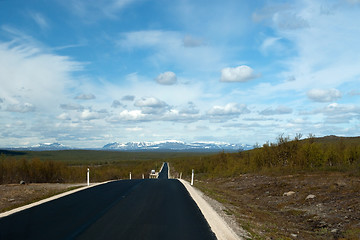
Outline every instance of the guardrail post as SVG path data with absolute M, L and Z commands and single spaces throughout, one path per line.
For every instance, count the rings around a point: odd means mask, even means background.
M 90 182 L 90 180 L 89 177 L 90 179 L 89 174 L 89 168 L 87 168 L 87 186 L 89 186 Z
M 193 185 L 194 177 L 194 169 L 192 169 L 191 183 L 191 187 Z

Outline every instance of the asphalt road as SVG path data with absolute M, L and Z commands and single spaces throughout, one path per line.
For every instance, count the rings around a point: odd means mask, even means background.
M 168 179 L 168 163 L 165 162 L 163 167 L 161 171 L 160 173 L 159 171 L 158 179 Z
M 112 182 L 87 189 L 47 203 L 28 209 L 0 219 L 0 240 L 21 239 L 129 239 L 205 239 L 216 239 L 199 209 L 188 193 L 184 186 L 176 179 L 167 179 L 167 164 L 160 175 L 162 179 L 128 180 L 123 180 Z

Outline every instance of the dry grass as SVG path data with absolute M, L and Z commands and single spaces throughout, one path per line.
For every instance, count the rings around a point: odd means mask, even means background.
M 273 176 L 249 174 L 233 178 L 221 178 L 197 182 L 197 186 L 207 194 L 221 202 L 228 207 L 228 211 L 236 216 L 238 223 L 245 229 L 251 233 L 253 239 L 360 239 L 360 178 L 352 177 L 342 173 L 314 173 L 280 176 Z M 283 193 L 293 191 L 293 195 L 284 197 Z M 310 194 L 316 195 L 314 199 L 305 199 Z
M 44 184 L 28 184 L 24 185 L 14 184 L 10 184 L 0 185 L 0 194 L 1 192 L 0 201 L 0 213 L 22 206 L 29 204 L 54 195 L 80 187 L 86 184 L 54 184 L 46 183 Z

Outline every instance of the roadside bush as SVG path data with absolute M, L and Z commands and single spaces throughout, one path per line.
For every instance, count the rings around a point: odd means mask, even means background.
M 331 136 L 327 139 L 321 141 L 317 139 L 311 133 L 307 139 L 300 140 L 302 134 L 296 134 L 296 136 L 292 141 L 289 137 L 279 136 L 276 143 L 265 143 L 262 147 L 258 147 L 248 151 L 235 153 L 226 153 L 223 151 L 217 154 L 201 158 L 193 158 L 170 160 L 171 165 L 175 168 L 177 172 L 182 172 L 184 176 L 190 177 L 191 173 L 191 169 L 194 169 L 198 176 L 206 177 L 229 177 L 251 172 L 260 172 L 275 173 L 301 171 L 323 171 L 323 170 L 357 172 L 360 167 L 360 141 L 355 139 L 345 140 Z

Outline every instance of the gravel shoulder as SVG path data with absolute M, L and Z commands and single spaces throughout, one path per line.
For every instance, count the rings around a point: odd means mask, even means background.
M 185 180 L 179 179 L 179 180 L 185 187 L 189 193 L 200 209 L 211 228 L 214 233 L 219 240 L 240 240 L 247 236 L 246 232 L 233 224 L 233 220 L 229 218 L 225 218 L 224 216 L 220 216 L 221 210 L 219 209 L 223 209 L 220 203 L 216 202 L 215 200 L 209 201 L 210 199 L 204 195 L 197 189 L 193 187 Z M 232 229 L 235 228 L 236 230 Z

